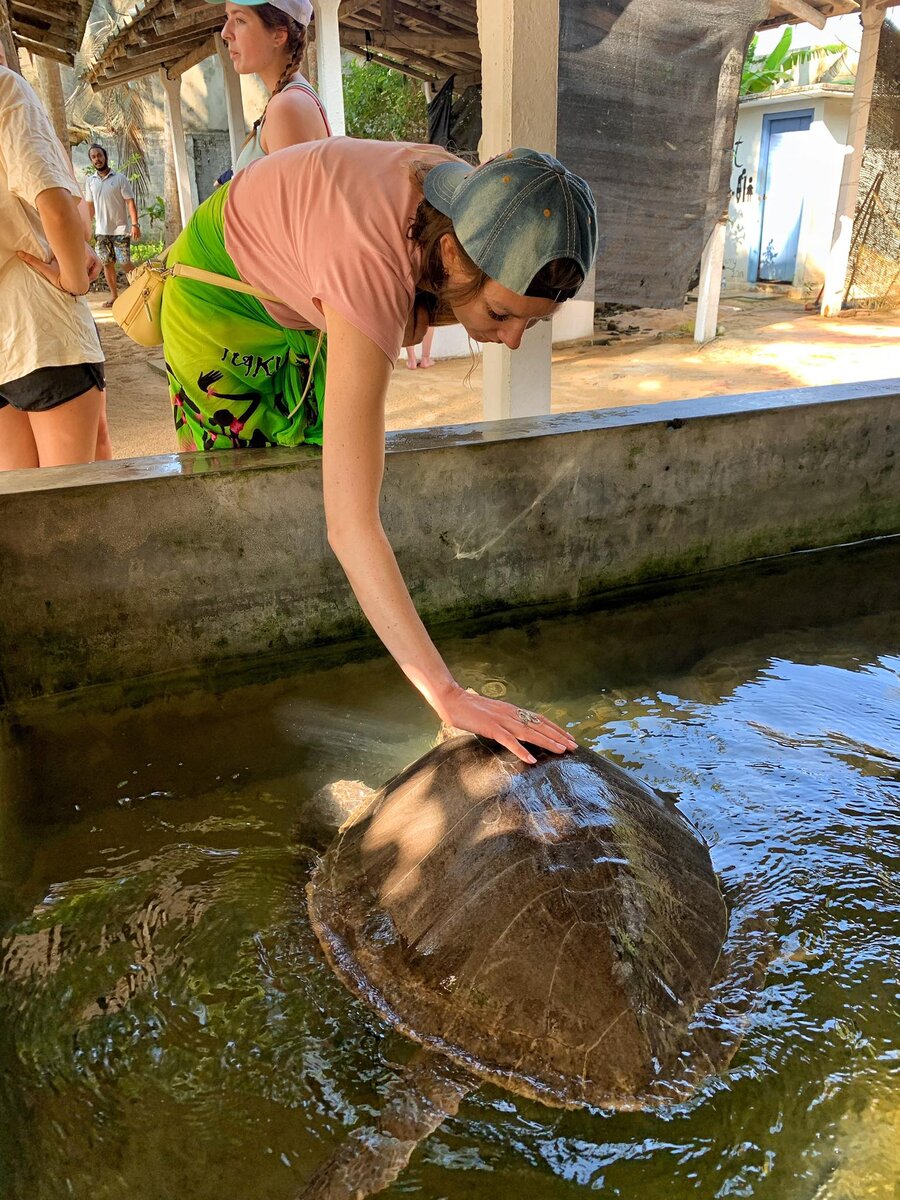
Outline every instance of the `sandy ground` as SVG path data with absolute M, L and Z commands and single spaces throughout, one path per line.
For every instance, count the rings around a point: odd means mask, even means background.
M 594 338 L 555 349 L 553 358 L 552 405 L 554 413 L 727 394 L 900 376 L 900 312 L 858 313 L 827 321 L 784 297 L 749 295 L 724 299 L 719 313 L 723 334 L 702 348 L 692 341 L 693 303 L 683 310 L 639 310 L 623 313 L 598 321 Z M 107 360 L 109 424 L 116 457 L 169 453 L 174 447 L 169 405 L 164 379 L 148 364 L 161 353 L 142 349 L 125 337 L 102 306 L 103 294 L 92 303 Z M 439 361 L 432 369 L 410 371 L 402 360 L 395 368 L 387 402 L 387 428 L 395 429 L 481 420 L 481 370 L 467 359 Z

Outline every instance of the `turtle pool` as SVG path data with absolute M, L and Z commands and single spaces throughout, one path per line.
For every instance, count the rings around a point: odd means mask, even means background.
M 388 660 L 369 658 L 268 680 L 253 678 L 218 694 L 183 690 L 119 712 L 77 696 L 20 710 L 0 738 L 0 1200 L 172 1200 L 288 1200 L 352 1125 L 369 1118 L 410 1053 L 409 1045 L 345 992 L 320 959 L 302 904 L 302 884 L 311 861 L 303 803 L 322 783 L 343 776 L 377 784 L 428 748 L 436 723 Z M 440 642 L 456 675 L 471 687 L 546 711 L 582 741 L 672 795 L 705 836 L 734 914 L 767 916 L 780 949 L 731 1069 L 686 1104 L 664 1114 L 561 1112 L 482 1086 L 421 1146 L 389 1196 L 561 1200 L 594 1190 L 620 1197 L 894 1200 L 900 1185 L 900 541 L 887 539 L 693 579 L 675 591 L 635 594 L 590 612 L 557 616 Z

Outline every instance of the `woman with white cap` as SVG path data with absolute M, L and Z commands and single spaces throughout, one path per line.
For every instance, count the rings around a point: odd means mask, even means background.
M 221 34 L 237 74 L 257 74 L 269 93 L 269 99 L 234 165 L 235 173 L 264 155 L 288 146 L 327 137 L 330 133 L 327 116 L 319 98 L 300 70 L 307 40 L 307 28 L 312 17 L 311 0 L 245 0 L 242 4 L 225 3 L 226 18 Z
M 589 186 L 553 157 L 519 148 L 474 169 L 439 147 L 333 138 L 289 148 L 253 163 L 199 207 L 169 258 L 244 281 L 279 303 L 177 276 L 166 285 L 161 318 L 180 448 L 205 449 L 312 442 L 323 446 L 323 489 L 328 538 L 370 623 L 402 669 L 445 723 L 494 739 L 528 762 L 533 758 L 519 739 L 561 753 L 575 742 L 553 722 L 504 702 L 469 693 L 453 679 L 416 612 L 379 519 L 379 495 L 384 466 L 384 408 L 389 379 L 401 345 L 417 343 L 429 325 L 459 321 L 475 340 L 518 347 L 526 330 L 576 294 L 594 259 L 597 242 L 596 210 Z M 309 327 L 327 334 L 327 369 L 323 346 L 314 364 L 297 351 L 296 339 Z

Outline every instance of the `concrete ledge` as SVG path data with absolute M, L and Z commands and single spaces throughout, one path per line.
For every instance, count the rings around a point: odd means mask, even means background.
M 900 530 L 897 453 L 900 448 L 900 379 L 406 432 L 389 435 L 382 509 L 384 524 L 419 610 L 427 622 L 459 621 L 536 605 L 568 605 L 608 590 Z M 150 458 L 0 475 L 0 694 L 6 704 L 93 685 L 115 683 L 211 668 L 229 660 L 291 655 L 308 647 L 365 636 L 367 627 L 325 539 L 318 452 L 303 448 Z

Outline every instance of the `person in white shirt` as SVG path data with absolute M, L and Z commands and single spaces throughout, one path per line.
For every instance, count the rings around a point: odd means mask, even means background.
M 98 258 L 86 243 L 79 210 L 80 195 L 71 166 L 33 89 L 16 73 L 0 65 L 0 470 L 94 461 L 104 405 L 104 357 L 85 294 L 101 270 Z
M 131 184 L 125 175 L 110 168 L 106 150 L 97 143 L 90 147 L 89 156 L 96 173 L 87 177 L 85 188 L 85 196 L 90 216 L 95 228 L 95 242 L 98 254 L 103 264 L 104 275 L 112 297 L 104 306 L 110 308 L 118 295 L 116 276 L 116 261 L 120 261 L 126 274 L 134 269 L 130 254 L 131 241 L 140 239 L 138 212 Z

